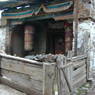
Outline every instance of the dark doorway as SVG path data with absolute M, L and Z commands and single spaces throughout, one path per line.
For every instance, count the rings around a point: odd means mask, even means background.
M 65 50 L 65 41 L 64 37 L 65 39 L 64 34 L 64 29 L 63 28 L 61 29 L 52 29 L 48 32 L 47 37 L 47 53 L 60 54 L 64 54 Z
M 23 25 L 19 25 L 15 26 L 15 27 L 12 32 L 11 41 L 11 54 L 17 56 L 23 57 L 24 55 L 24 30 Z

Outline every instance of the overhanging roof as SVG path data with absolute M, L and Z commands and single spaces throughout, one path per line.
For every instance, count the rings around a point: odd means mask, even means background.
M 8 8 L 15 7 L 25 3 L 27 2 L 21 2 L 24 0 L 18 0 L 20 1 L 14 0 L 11 0 L 7 1 L 0 1 L 0 9 L 2 10 Z
M 30 4 L 41 4 L 41 3 L 49 3 L 49 2 L 54 2 L 54 1 L 69 1 L 69 0 L 5 0 L 3 1 L 3 0 L 0 0 L 0 10 L 7 9 L 7 8 L 17 7 L 17 6 L 25 5 L 30 3 Z M 71 1 L 71 0 L 70 1 Z
M 38 4 L 42 2 L 42 3 L 45 2 L 49 2 L 50 0 L 7 0 L 9 1 L 5 0 L 4 1 L 2 0 L 3 1 L 0 0 L 0 10 L 7 9 L 5 8 L 10 8 L 22 5 L 30 3 L 33 4 Z M 52 0 L 53 1 L 55 0 Z
M 18 9 L 18 7 L 13 9 L 13 7 L 11 10 L 7 10 L 2 13 L 2 17 L 8 19 L 14 19 L 12 20 L 16 19 L 20 19 L 18 20 L 28 18 L 34 18 L 32 19 L 36 18 L 36 19 L 40 17 L 43 18 L 49 18 L 61 15 L 63 14 L 64 15 L 72 15 L 73 7 L 73 2 L 71 1 L 67 1 L 69 2 L 65 2 L 61 3 L 63 2 L 58 3 L 54 4 L 56 3 L 52 4 L 46 4 L 48 5 L 44 4 L 39 5 L 41 6 L 31 7 L 32 6 L 24 7 L 20 7 L 20 9 Z
M 31 21 L 30 20 L 34 21 L 32 20 L 37 20 L 46 19 L 53 18 L 58 19 L 55 17 L 63 16 L 61 17 L 65 19 L 73 17 L 73 0 L 21 0 L 17 2 L 17 0 L 15 1 L 1 2 L 4 3 L 3 7 L 1 3 L 0 9 L 5 9 L 3 13 L 2 12 L 2 17 L 11 21 L 27 21 L 25 20 L 29 21 L 27 20 Z M 24 2 L 21 2 L 22 1 Z M 40 2 L 41 1 L 43 2 Z M 27 6 L 29 7 L 26 7 Z

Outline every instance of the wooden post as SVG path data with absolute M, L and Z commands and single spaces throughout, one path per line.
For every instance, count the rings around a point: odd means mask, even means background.
M 11 37 L 12 31 L 10 31 L 10 27 L 11 29 L 10 23 L 7 23 L 6 27 L 5 25 L 6 31 L 6 36 L 5 41 L 6 39 L 5 46 L 5 52 L 9 54 L 10 54 L 11 50 L 10 51 L 11 47 Z
M 54 85 L 55 71 L 55 64 L 45 63 L 43 65 L 43 75 L 44 73 L 43 78 L 44 78 L 43 81 L 44 79 L 43 86 L 43 95 L 54 95 L 53 91 L 54 92 L 53 90 L 55 89 L 53 89 Z
M 58 74 L 57 78 L 58 76 L 57 82 L 58 80 L 58 95 L 70 95 L 70 92 L 72 92 L 72 89 L 67 76 L 66 69 L 67 68 L 60 68 L 64 66 L 64 65 L 68 65 L 65 63 L 67 62 L 65 58 L 63 57 L 65 56 L 58 56 L 57 61 L 57 70 Z
M 87 82 L 89 80 L 89 76 L 90 68 L 90 60 L 89 62 L 90 58 L 87 56 L 86 60 L 85 58 L 86 62 L 86 72 L 87 76 L 86 74 L 87 78 Z
M 0 55 L 0 78 L 2 76 L 1 69 L 1 63 L 2 57 Z M 1 80 L 0 79 L 0 81 L 1 81 Z
M 76 57 L 77 53 L 77 44 L 78 32 L 78 4 L 79 0 L 74 0 L 74 24 L 73 22 L 74 26 L 74 29 L 75 37 L 74 50 L 74 54 Z

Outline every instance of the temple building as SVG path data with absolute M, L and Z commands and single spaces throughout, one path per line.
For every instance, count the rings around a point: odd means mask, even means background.
M 80 87 L 90 79 L 90 59 L 89 52 L 88 52 L 90 48 L 88 43 L 89 43 L 90 34 L 91 28 L 95 29 L 95 26 L 93 25 L 95 21 L 94 10 L 95 12 L 94 5 L 94 0 L 19 0 L 11 1 L 13 0 L 9 0 L 5 2 L 0 2 L 0 9 L 2 12 L 2 16 L 0 20 L 0 75 L 0 82 L 29 95 L 75 95 L 74 91 L 76 91 L 76 89 Z M 85 22 L 89 26 L 85 27 Z
M 78 0 L 78 4 L 76 1 L 72 0 L 53 0 L 52 2 L 48 0 L 44 1 L 37 0 L 39 1 L 33 1 L 17 2 L 16 2 L 15 6 L 12 2 L 8 4 L 4 3 L 7 6 L 1 6 L 1 8 L 3 11 L 2 13 L 1 26 L 0 30 L 3 32 L 3 41 L 1 38 L 1 42 L 2 44 L 0 48 L 9 54 L 18 56 L 23 57 L 27 56 L 27 55 L 46 54 L 50 54 L 48 53 L 55 54 L 63 54 L 67 55 L 69 51 L 73 52 L 73 53 L 77 51 L 77 47 L 78 41 L 77 43 L 78 31 L 78 27 L 80 22 L 87 20 L 92 20 L 93 18 L 93 2 L 89 1 L 82 0 Z

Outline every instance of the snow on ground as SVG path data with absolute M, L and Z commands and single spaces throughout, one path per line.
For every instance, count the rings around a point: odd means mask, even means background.
M 26 94 L 18 91 L 9 87 L 2 84 L 0 84 L 0 95 L 26 95 Z

